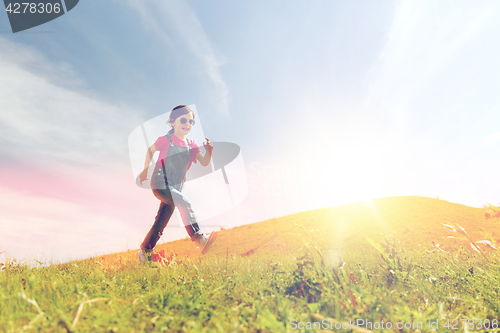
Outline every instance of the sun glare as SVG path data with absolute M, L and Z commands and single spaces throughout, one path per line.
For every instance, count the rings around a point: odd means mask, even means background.
M 317 173 L 321 175 L 321 179 L 316 182 L 318 192 L 323 196 L 328 196 L 334 199 L 336 203 L 341 204 L 368 200 L 390 195 L 393 190 L 394 178 L 398 173 L 391 164 L 381 159 L 379 153 L 374 151 L 355 149 L 344 149 L 333 153 L 325 168 Z

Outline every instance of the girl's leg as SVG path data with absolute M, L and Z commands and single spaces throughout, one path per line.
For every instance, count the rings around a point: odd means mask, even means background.
M 180 213 L 182 220 L 187 231 L 192 241 L 196 241 L 203 233 L 198 224 L 196 216 L 192 208 L 191 203 L 188 198 L 179 191 L 171 186 L 169 186 L 170 192 L 172 196 L 174 202 Z
M 156 197 L 161 200 L 160 206 L 153 225 L 149 232 L 146 236 L 141 246 L 141 248 L 147 253 L 152 252 L 156 244 L 163 233 L 163 231 L 172 215 L 175 207 L 171 196 L 168 190 L 163 189 L 156 189 L 152 191 Z

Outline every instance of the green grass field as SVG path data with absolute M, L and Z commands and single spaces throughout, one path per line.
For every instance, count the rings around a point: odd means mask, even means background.
M 372 322 L 372 327 L 351 327 L 343 331 L 381 331 L 382 320 L 387 331 L 412 332 L 407 323 L 421 327 L 421 331 L 430 331 L 429 322 L 438 324 L 438 332 L 467 331 L 462 328 L 465 324 L 468 331 L 483 331 L 488 325 L 491 331 L 500 326 L 500 259 L 489 254 L 488 260 L 469 251 L 448 254 L 438 251 L 404 252 L 389 242 L 389 252 L 382 255 L 377 251 L 343 254 L 345 265 L 339 268 L 337 262 L 311 245 L 306 246 L 294 256 L 254 257 L 227 256 L 226 258 L 178 262 L 172 259 L 168 265 L 155 268 L 133 264 L 114 269 L 105 268 L 91 260 L 35 269 L 9 261 L 0 276 L 0 331 L 5 332 L 36 331 L 47 332 L 278 332 L 331 330 L 336 332 L 342 323 Z M 392 330 L 387 330 L 388 322 L 392 323 Z M 403 328 L 398 331 L 397 322 Z
M 422 242 L 422 246 L 404 247 L 411 235 L 390 233 L 361 236 L 364 246 L 325 248 L 315 234 L 304 229 L 301 246 L 287 252 L 280 251 L 230 252 L 201 257 L 174 257 L 162 266 L 142 266 L 136 261 L 107 266 L 100 263 L 98 258 L 33 269 L 14 260 L 6 262 L 0 273 L 0 332 L 320 332 L 477 332 L 500 332 L 500 256 L 498 251 L 472 248 L 469 240 L 459 232 L 447 243 Z

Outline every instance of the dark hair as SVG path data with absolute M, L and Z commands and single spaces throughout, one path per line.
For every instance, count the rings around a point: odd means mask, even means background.
M 179 105 L 175 107 L 174 107 L 171 112 L 169 118 L 169 123 L 170 123 L 174 122 L 177 118 L 183 115 L 190 113 L 192 113 L 193 118 L 194 120 L 194 113 L 188 106 L 184 105 Z M 168 134 L 173 134 L 175 131 L 173 127 L 169 130 Z

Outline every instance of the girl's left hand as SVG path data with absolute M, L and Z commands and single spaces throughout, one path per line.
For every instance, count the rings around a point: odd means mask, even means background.
M 205 148 L 207 152 L 211 154 L 213 149 L 213 145 L 208 138 L 206 138 L 207 142 L 202 144 L 204 145 L 204 149 Z

